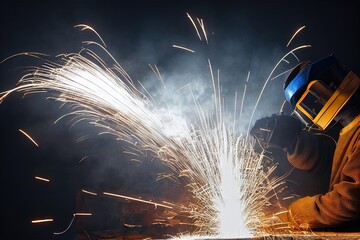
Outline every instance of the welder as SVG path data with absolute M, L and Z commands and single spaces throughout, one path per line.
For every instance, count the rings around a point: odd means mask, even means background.
M 360 232 L 360 105 L 360 80 L 357 75 L 338 62 L 335 56 L 331 55 L 314 62 L 302 62 L 292 69 L 285 82 L 284 87 L 285 98 L 291 105 L 293 110 L 291 115 L 277 114 L 257 120 L 250 131 L 261 147 L 262 151 L 272 151 L 276 148 L 283 149 L 286 153 L 288 161 L 296 168 L 315 172 L 323 170 L 325 166 L 330 164 L 331 173 L 329 189 L 325 194 L 321 194 L 299 198 L 289 205 L 285 214 L 279 215 L 282 221 L 289 223 L 294 228 L 310 227 L 311 229 L 344 226 L 354 226 Z M 341 127 L 336 144 L 330 145 L 326 142 L 326 131 L 337 125 Z

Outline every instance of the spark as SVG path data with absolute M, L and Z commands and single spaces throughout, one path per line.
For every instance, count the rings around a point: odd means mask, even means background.
M 141 199 L 128 196 L 112 193 L 107 192 L 103 192 L 104 195 L 112 196 L 115 197 L 122 198 L 126 200 L 130 200 L 144 203 L 156 206 L 172 209 L 174 207 L 163 204 L 151 201 L 149 201 Z
M 186 14 L 187 16 L 190 20 L 192 24 L 196 31 L 198 37 L 201 42 L 202 39 L 199 32 L 197 27 L 194 21 L 191 16 L 187 13 Z
M 14 58 L 18 56 L 28 56 L 36 58 L 40 58 L 45 56 L 49 56 L 46 54 L 45 54 L 37 52 L 24 52 L 20 53 L 14 54 L 2 60 L 0 63 L 1 64 L 10 59 Z
M 157 77 L 160 82 L 161 82 L 163 87 L 165 86 L 163 80 L 163 79 L 159 70 L 157 66 L 156 65 L 152 66 L 150 63 L 149 66 Z
M 177 45 L 173 45 L 174 48 L 176 48 L 180 49 L 194 53 L 195 53 L 195 51 L 191 49 L 181 46 Z
M 183 86 L 177 90 L 175 91 L 178 92 L 179 92 L 183 90 L 188 87 L 191 88 L 191 83 L 189 83 Z
M 138 166 L 142 164 L 143 162 L 141 160 L 135 159 L 130 159 L 130 162 L 132 162 L 136 164 L 136 166 Z
M 90 138 L 89 137 L 88 135 L 80 137 L 74 141 L 78 142 L 81 142 L 86 140 Z
M 89 158 L 89 156 L 86 156 L 82 157 L 79 161 L 79 163 L 81 163 L 88 158 Z
M 32 220 L 31 223 L 35 224 L 40 223 L 51 222 L 55 221 L 51 218 L 46 218 L 48 219 L 42 219 Z
M 271 80 L 277 79 L 279 77 L 291 71 L 293 69 L 289 69 L 271 78 Z
M 39 147 L 39 146 L 35 140 L 28 134 L 24 131 L 20 129 L 18 130 L 30 140 L 38 147 Z M 1 98 L 0 101 L 1 103 Z
M 240 112 L 239 121 L 242 121 L 243 108 L 245 100 L 246 95 L 247 87 L 250 77 L 250 71 L 248 71 L 248 72 L 245 84 L 244 85 L 244 89 L 242 99 L 240 108 Z
M 294 52 L 292 52 L 292 55 L 296 58 L 297 62 L 300 62 L 299 58 L 298 58 Z
M 84 213 L 80 212 L 78 213 L 74 213 L 74 216 L 92 216 L 92 213 Z
M 138 228 L 142 227 L 142 225 L 128 224 L 124 223 L 123 226 L 131 228 Z
M 288 64 L 290 63 L 288 60 L 284 59 L 281 60 L 285 62 Z
M 197 20 L 201 28 L 205 39 L 207 44 L 208 44 L 208 40 L 206 31 L 203 19 L 201 19 L 197 18 Z
M 284 197 L 283 200 L 291 199 L 295 197 L 294 196 L 290 196 L 288 197 Z
M 82 189 L 81 191 L 87 194 L 93 195 L 97 196 L 95 195 L 99 195 L 97 193 L 86 190 Z
M 81 29 L 81 31 L 88 30 L 90 30 L 96 34 L 96 35 L 101 41 L 104 47 L 106 47 L 106 45 L 104 41 L 101 37 L 97 32 L 96 30 L 91 27 L 85 24 L 77 24 L 79 25 L 75 25 L 74 28 L 80 27 Z
M 261 131 L 271 132 L 273 130 L 269 129 L 260 128 Z
M 47 182 L 50 182 L 50 180 L 42 177 L 36 176 L 35 175 L 35 179 Z
M 80 216 L 92 216 L 92 213 L 74 213 L 72 218 L 69 224 L 65 230 L 58 232 L 53 232 L 54 235 L 61 235 L 65 233 L 69 230 L 73 223 L 75 219 L 75 217 Z
M 303 29 L 306 27 L 304 26 L 303 26 L 299 28 L 293 35 L 288 42 L 286 46 L 287 47 L 288 47 L 297 34 Z

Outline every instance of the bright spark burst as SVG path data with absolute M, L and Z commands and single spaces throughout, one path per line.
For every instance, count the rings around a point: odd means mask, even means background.
M 219 235 L 229 237 L 249 236 L 256 233 L 261 223 L 258 219 L 264 206 L 268 203 L 269 195 L 278 184 L 268 179 L 273 169 L 265 172 L 262 169 L 262 157 L 254 153 L 249 144 L 240 136 L 236 136 L 231 127 L 226 124 L 219 106 L 223 105 L 218 87 L 220 83 L 213 79 L 214 90 L 218 110 L 215 117 L 206 114 L 199 104 L 194 100 L 198 115 L 199 124 L 188 125 L 171 118 L 164 119 L 154 114 L 152 102 L 136 88 L 132 81 L 124 76 L 120 66 L 108 67 L 96 56 L 92 60 L 80 54 L 72 54 L 62 58 L 62 65 L 47 63 L 42 67 L 23 77 L 19 85 L 15 88 L 3 93 L 1 100 L 12 92 L 18 91 L 27 93 L 35 92 L 40 89 L 58 93 L 51 98 L 64 103 L 68 103 L 74 106 L 74 111 L 66 115 L 73 115 L 73 122 L 87 121 L 119 139 L 133 144 L 145 151 L 153 153 L 182 178 L 186 180 L 188 188 L 192 193 L 196 201 L 187 206 L 195 225 L 198 226 L 197 235 Z M 180 134 L 176 136 L 169 134 L 169 124 L 173 128 L 181 129 Z M 85 51 L 81 53 L 93 53 Z M 116 74 L 113 69 L 118 70 Z
M 264 208 L 271 205 L 270 199 L 276 196 L 276 189 L 280 187 L 283 179 L 269 177 L 277 167 L 263 168 L 263 156 L 255 153 L 248 140 L 248 136 L 237 135 L 235 120 L 230 125 L 226 119 L 221 92 L 219 72 L 214 76 L 210 60 L 209 65 L 212 78 L 216 110 L 214 114 L 208 112 L 194 99 L 198 122 L 189 124 L 173 116 L 170 111 L 166 114 L 159 114 L 150 94 L 141 92 L 142 88 L 137 88 L 129 76 L 104 47 L 102 48 L 114 62 L 110 66 L 90 49 L 86 48 L 79 53 L 61 55 L 57 62 L 46 62 L 43 66 L 24 76 L 16 88 L 0 93 L 0 102 L 13 92 L 34 93 L 47 91 L 52 99 L 71 106 L 73 111 L 61 117 L 71 116 L 73 124 L 86 121 L 104 131 L 100 133 L 112 134 L 116 138 L 134 145 L 137 149 L 150 153 L 158 158 L 187 183 L 187 187 L 195 200 L 184 205 L 197 229 L 193 236 L 244 237 L 264 235 L 264 228 L 280 222 L 275 216 L 267 217 Z M 297 50 L 308 46 L 302 46 L 292 50 L 281 59 L 276 66 L 287 56 Z M 129 199 L 127 196 L 105 192 L 103 194 Z M 203 20 L 197 19 L 207 40 Z M 169 205 L 150 202 L 154 205 L 173 208 Z M 273 70 L 267 80 L 261 93 L 272 76 Z M 88 46 L 94 45 L 101 46 L 93 42 L 87 42 Z M 67 230 L 53 234 L 62 234 Z M 142 199 L 131 199 L 138 201 Z

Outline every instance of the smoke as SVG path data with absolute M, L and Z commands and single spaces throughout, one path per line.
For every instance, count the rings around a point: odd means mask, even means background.
M 231 123 L 234 118 L 238 121 L 241 114 L 242 125 L 238 126 L 238 131 L 244 133 L 247 128 L 246 124 L 251 124 L 249 120 L 262 87 L 274 66 L 284 53 L 285 49 L 281 51 L 279 46 L 273 46 L 270 51 L 264 45 L 262 48 L 247 50 L 245 43 L 241 42 L 227 41 L 223 43 L 213 43 L 218 39 L 209 37 L 209 46 L 203 42 L 199 52 L 197 48 L 192 48 L 191 44 L 187 47 L 194 49 L 195 53 L 192 53 L 177 49 L 171 47 L 172 41 L 168 42 L 166 65 L 155 65 L 161 60 L 152 62 L 159 70 L 161 77 L 154 73 L 150 67 L 147 73 L 140 80 L 147 91 L 150 92 L 156 103 L 165 111 L 170 106 L 171 113 L 182 117 L 187 122 L 191 122 L 196 118 L 195 113 L 196 112 L 195 101 L 207 112 L 214 112 L 214 95 L 213 82 L 210 69 L 209 62 L 210 61 L 216 87 L 218 86 L 218 79 L 221 91 L 220 95 L 223 100 L 225 109 L 229 113 L 225 116 Z M 277 80 L 270 81 L 261 100 L 253 120 L 279 111 L 284 99 L 282 92 L 283 77 L 279 77 Z M 288 66 L 281 66 L 275 73 L 273 77 L 292 66 L 288 64 Z M 198 39 L 194 37 L 194 46 L 199 48 Z M 247 77 L 250 71 L 249 81 L 246 83 Z M 242 101 L 243 99 L 242 113 L 240 113 Z M 235 101 L 237 104 L 234 117 Z M 244 96 L 244 90 L 246 84 L 246 91 Z M 141 51 L 137 55 L 142 56 Z M 160 57 L 165 54 L 160 54 Z

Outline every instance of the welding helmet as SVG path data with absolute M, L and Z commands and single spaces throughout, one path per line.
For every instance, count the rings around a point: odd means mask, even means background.
M 338 63 L 337 59 L 332 55 L 314 62 L 303 62 L 297 65 L 290 73 L 284 84 L 284 90 L 286 99 L 294 108 L 295 114 L 307 125 L 316 124 L 320 130 L 325 130 L 328 126 L 335 118 L 359 87 L 360 83 L 359 77 Z

